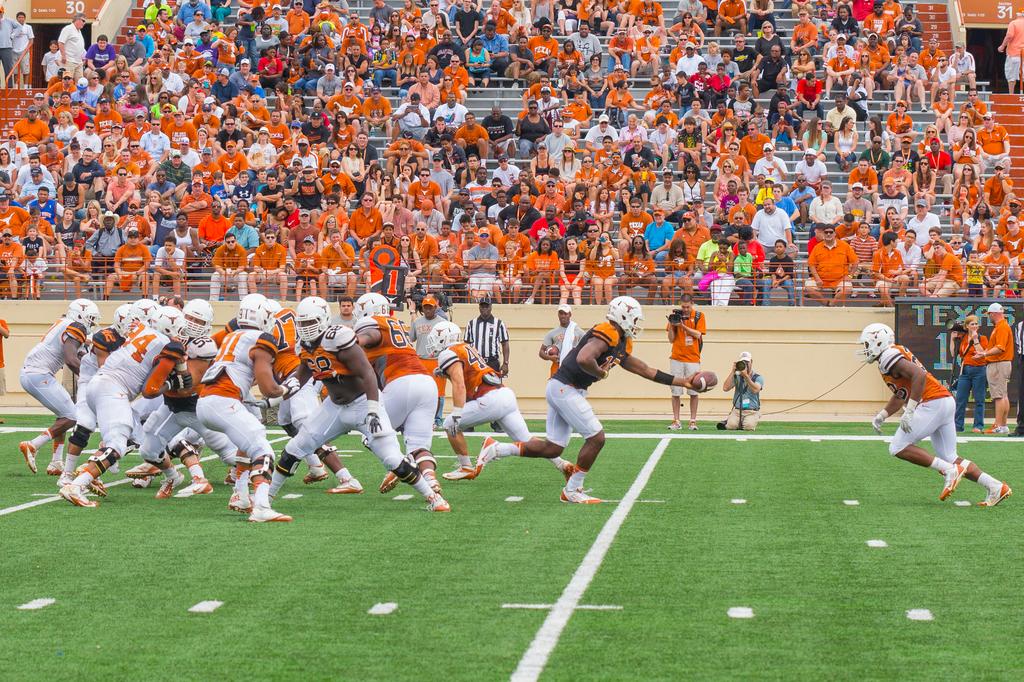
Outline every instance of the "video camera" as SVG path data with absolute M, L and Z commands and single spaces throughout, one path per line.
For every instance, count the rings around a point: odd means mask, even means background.
M 684 311 L 681 309 L 673 309 L 667 317 L 669 323 L 673 325 L 677 325 L 682 324 L 685 318 Z
M 423 285 L 418 283 L 412 289 L 406 297 L 411 301 L 417 312 L 422 312 L 422 301 L 429 293 Z M 441 311 L 448 313 L 451 307 L 451 300 L 445 292 L 441 291 L 437 291 L 432 294 L 437 301 Z

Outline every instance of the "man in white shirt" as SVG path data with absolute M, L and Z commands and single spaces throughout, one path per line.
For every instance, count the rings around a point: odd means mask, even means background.
M 422 140 L 425 135 L 430 124 L 430 112 L 421 102 L 420 93 L 410 93 L 408 101 L 401 104 L 391 117 L 393 121 L 397 121 L 400 132 L 410 132 L 415 139 Z
M 445 103 L 438 106 L 434 113 L 433 120 L 440 118 L 445 121 L 446 125 L 451 128 L 456 129 L 464 123 L 468 110 L 465 106 L 458 102 L 454 92 L 449 92 Z
M 684 72 L 686 81 L 697 72 L 700 64 L 705 63 L 705 59 L 701 55 L 697 54 L 693 44 L 686 44 L 684 55 L 676 62 L 674 70 L 678 78 L 679 72 Z
M 917 245 L 917 235 L 914 230 L 908 228 L 905 232 L 903 240 L 896 247 L 902 258 L 905 267 L 916 272 L 918 267 L 923 260 L 923 255 L 921 247 Z M 928 235 L 926 230 L 924 235 L 926 243 Z
M 763 145 L 764 156 L 756 162 L 753 171 L 754 175 L 763 175 L 767 178 L 771 178 L 776 184 L 781 184 L 785 182 L 788 174 L 788 168 L 785 163 L 774 155 L 774 146 L 769 143 Z M 768 248 L 773 248 L 774 244 L 774 240 L 768 243 Z
M 158 164 L 165 160 L 166 154 L 170 151 L 171 145 L 169 137 L 157 126 L 153 126 L 147 132 L 143 133 L 139 140 L 140 148 L 148 154 Z
M 72 22 L 64 27 L 61 31 L 58 38 L 58 44 L 61 55 L 60 63 L 75 80 L 83 76 L 83 65 L 86 46 L 82 30 L 86 23 L 85 14 L 74 14 Z
M 598 124 L 590 128 L 584 139 L 585 145 L 588 151 L 593 152 L 599 152 L 603 147 L 603 139 L 607 136 L 612 138 L 612 140 L 618 140 L 619 134 L 618 130 L 609 124 L 609 118 L 607 114 L 602 114 L 598 119 Z
M 955 51 L 951 59 L 953 66 L 958 73 L 957 82 L 966 82 L 969 90 L 976 88 L 976 64 L 973 55 L 965 50 L 964 44 L 956 44 Z
M 492 178 L 500 179 L 504 188 L 509 189 L 517 180 L 521 171 L 517 166 L 509 163 L 509 158 L 505 153 L 498 156 L 498 164 L 492 173 Z
M 29 87 L 30 61 L 30 56 L 26 56 L 19 64 L 18 60 L 30 50 L 34 41 L 34 33 L 32 27 L 26 23 L 26 16 L 24 12 L 18 12 L 16 16 L 16 23 L 12 32 L 12 45 L 14 62 L 19 65 L 13 69 L 15 73 L 14 86 Z
M 79 142 L 82 150 L 91 149 L 95 154 L 100 154 L 102 150 L 102 141 L 99 135 L 96 133 L 95 126 L 92 121 L 86 121 L 84 129 L 75 134 L 73 138 Z
M 821 194 L 812 200 L 809 209 L 809 216 L 814 227 L 823 227 L 827 225 L 836 226 L 842 221 L 844 214 L 844 208 L 838 197 L 833 194 L 831 182 L 824 180 L 821 185 Z
M 915 231 L 917 235 L 917 245 L 923 248 L 929 243 L 929 231 L 932 227 L 941 229 L 940 218 L 928 210 L 928 203 L 926 199 L 920 198 L 915 202 L 916 214 L 907 220 L 907 228 Z
M 787 244 L 787 248 L 793 246 L 792 227 L 790 219 L 783 211 L 777 210 L 774 198 L 770 196 L 766 196 L 761 210 L 756 213 L 751 225 L 755 232 L 757 240 L 768 250 L 773 249 L 776 240 L 784 240 Z
M 823 162 L 818 158 L 817 150 L 810 148 L 805 151 L 804 158 L 795 165 L 794 172 L 797 175 L 803 175 L 809 185 L 817 191 L 820 191 L 823 178 L 827 175 L 827 168 Z

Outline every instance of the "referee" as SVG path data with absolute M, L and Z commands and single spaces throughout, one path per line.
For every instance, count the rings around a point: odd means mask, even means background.
M 1013 337 L 1015 348 L 1015 357 L 1018 370 L 1018 391 L 1016 425 L 1015 430 L 1009 435 L 1012 437 L 1024 437 L 1024 318 L 1013 325 Z
M 510 352 L 509 336 L 506 326 L 503 321 L 494 317 L 492 313 L 492 304 L 489 297 L 484 297 L 479 302 L 479 315 L 468 322 L 465 334 L 465 341 L 475 347 L 488 365 L 500 373 L 503 378 L 508 375 Z M 499 347 L 502 360 L 499 363 Z

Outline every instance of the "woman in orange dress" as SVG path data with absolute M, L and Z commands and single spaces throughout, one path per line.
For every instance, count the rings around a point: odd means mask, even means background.
M 623 272 L 622 283 L 625 288 L 641 287 L 646 291 L 642 301 L 649 301 L 653 290 L 657 289 L 656 270 L 656 265 L 648 250 L 645 239 L 640 235 L 636 235 L 631 240 L 623 259 Z
M 594 304 L 601 305 L 608 303 L 614 296 L 614 288 L 617 282 L 616 272 L 617 250 L 613 245 L 608 232 L 602 232 L 595 244 L 586 255 L 585 267 L 592 287 Z

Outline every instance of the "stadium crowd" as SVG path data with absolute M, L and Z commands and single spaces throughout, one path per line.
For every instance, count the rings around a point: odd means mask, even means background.
M 682 293 L 716 305 L 797 304 L 806 301 L 842 305 L 852 296 L 888 305 L 895 294 L 1016 296 L 1024 239 L 1012 180 L 1010 138 L 977 90 L 973 57 L 960 44 L 948 55 L 923 30 L 912 6 L 895 2 L 770 0 L 476 1 L 402 0 L 400 8 L 379 0 L 357 12 L 344 0 L 285 4 L 192 0 L 171 6 L 156 0 L 121 45 L 100 34 L 86 45 L 83 15 L 64 28 L 42 62 L 47 85 L 0 143 L 0 297 L 208 295 L 213 300 L 258 291 L 283 298 L 352 296 L 373 286 L 390 296 L 420 286 L 464 299 L 503 302 L 606 303 L 617 294 L 633 294 L 645 302 L 677 303 Z M 521 91 L 520 104 L 479 109 L 482 94 Z

